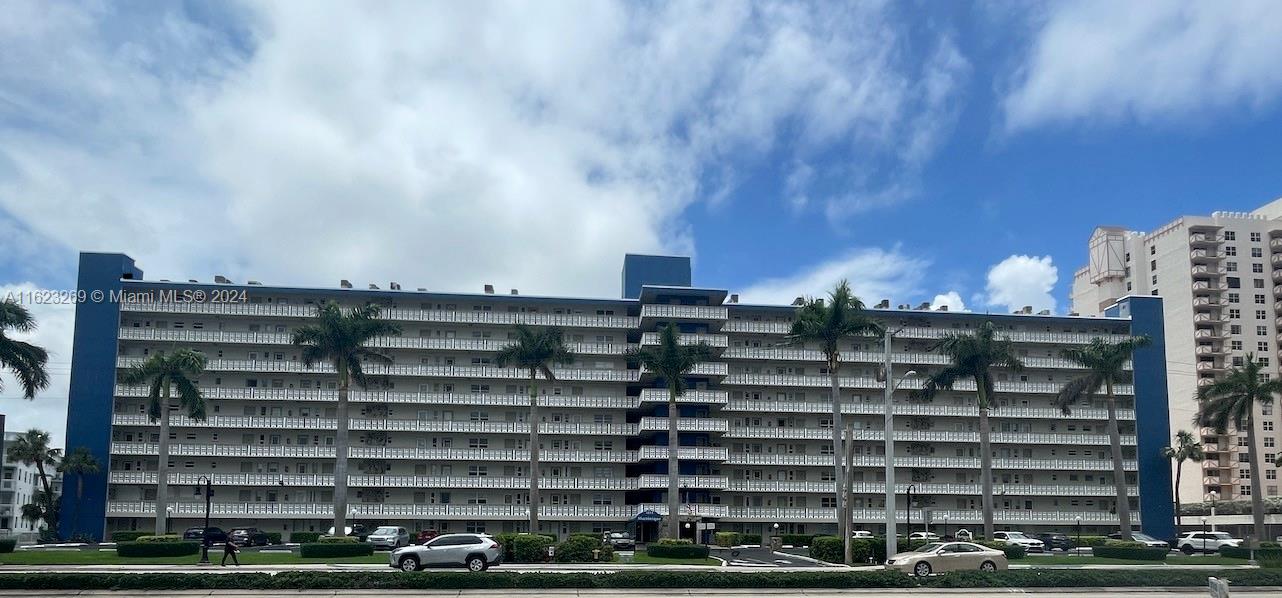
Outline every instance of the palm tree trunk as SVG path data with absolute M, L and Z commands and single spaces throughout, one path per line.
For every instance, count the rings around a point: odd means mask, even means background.
M 540 497 L 539 491 L 540 471 L 539 420 L 538 403 L 538 393 L 536 385 L 536 372 L 531 369 L 529 426 L 530 434 L 529 442 L 530 466 L 529 476 L 530 480 L 529 505 L 529 532 L 533 534 L 539 532 L 539 519 Z
M 1255 543 L 1250 545 L 1258 546 L 1258 543 L 1265 540 L 1264 509 L 1262 487 L 1260 477 L 1260 465 L 1258 451 L 1255 437 L 1253 405 L 1247 415 L 1246 426 L 1249 459 L 1250 459 L 1249 467 L 1251 475 L 1251 498 Z
M 668 469 L 669 477 L 668 500 L 669 534 L 672 539 L 680 538 L 680 510 L 679 487 L 679 464 L 678 453 L 679 449 L 678 428 L 677 395 L 675 388 L 670 388 L 668 415 L 669 419 L 668 440 Z
M 1174 496 L 1176 513 L 1177 535 L 1181 531 L 1182 521 L 1180 493 L 1180 486 L 1183 464 L 1183 458 L 1177 461 L 1177 466 L 1175 479 Z
M 830 376 L 832 407 L 832 426 L 834 470 L 835 474 L 834 485 L 836 498 L 835 507 L 837 531 L 839 537 L 845 538 L 844 542 L 849 543 L 849 534 L 847 528 L 847 522 L 849 515 L 843 495 L 844 483 L 844 474 L 842 433 L 843 429 L 840 404 L 839 360 L 835 354 L 828 357 L 828 365 Z M 886 433 L 892 432 L 887 429 Z
M 43 460 L 37 459 L 35 463 L 39 477 L 41 481 L 46 500 L 45 511 L 45 518 L 48 528 L 52 532 L 56 532 L 57 528 L 57 520 L 51 516 L 54 504 L 54 498 L 48 478 L 44 468 Z
M 333 523 L 335 536 L 346 536 L 346 516 L 348 505 L 348 485 L 349 423 L 348 410 L 349 376 L 346 365 L 340 361 L 336 366 L 339 378 L 336 415 L 337 421 L 335 444 L 336 454 L 334 472 L 334 510 Z
M 854 459 L 853 422 L 847 422 L 844 432 L 845 452 L 845 465 L 843 493 L 844 500 L 848 503 L 853 490 L 853 482 L 852 467 Z M 844 564 L 852 564 L 852 555 L 853 551 L 851 533 L 846 533 L 843 538 Z M 846 514 L 845 524 L 848 531 L 852 526 L 851 512 L 848 507 L 844 512 Z
M 1108 429 L 1113 465 L 1114 482 L 1116 491 L 1116 509 L 1119 521 L 1119 531 L 1124 541 L 1132 541 L 1132 529 L 1131 525 L 1129 501 L 1120 440 L 1120 430 L 1116 415 L 1116 401 L 1111 380 L 1106 380 L 1105 385 L 1107 399 Z
M 981 401 L 981 406 L 979 410 L 979 425 L 981 472 L 981 495 L 982 513 L 985 539 L 991 540 L 995 532 L 994 519 L 992 461 L 990 442 L 991 426 L 989 419 L 989 409 L 985 406 L 987 401 Z
M 169 457 L 170 399 L 170 381 L 166 378 L 162 383 L 160 414 L 160 426 L 158 448 L 159 455 L 157 473 L 157 482 L 155 535 L 164 535 L 167 531 L 168 499 L 167 492 L 168 482 L 167 478 Z

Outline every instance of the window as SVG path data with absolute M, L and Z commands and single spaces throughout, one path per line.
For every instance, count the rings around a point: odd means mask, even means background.
M 1261 320 L 1267 319 L 1267 312 L 1264 310 L 1255 310 L 1255 318 Z
M 1257 278 L 1253 280 L 1253 287 L 1257 289 L 1261 289 L 1265 288 L 1265 280 Z
M 1226 283 L 1228 288 L 1233 289 L 1240 288 L 1241 285 L 1239 277 L 1226 277 Z
M 1262 242 L 1262 234 L 1258 232 L 1251 232 L 1249 237 L 1251 242 Z
M 1150 263 L 1150 270 L 1155 270 L 1157 269 L 1157 265 L 1155 260 L 1151 260 Z
M 1156 251 L 1156 249 L 1155 245 L 1151 246 L 1150 247 L 1150 255 L 1155 255 Z
M 1271 448 L 1275 447 L 1276 443 L 1275 437 L 1265 437 L 1263 440 L 1263 446 L 1267 448 Z M 1265 415 L 1272 414 L 1270 413 Z
M 1244 358 L 1241 356 L 1234 356 L 1232 359 L 1232 367 L 1240 367 L 1244 365 Z
M 1251 470 L 1248 468 L 1239 468 L 1239 479 L 1250 479 L 1251 475 Z
M 1228 293 L 1228 303 L 1235 304 L 1240 302 L 1240 293 Z
M 1257 350 L 1260 352 L 1267 352 L 1269 349 L 1268 343 L 1265 341 L 1258 341 L 1257 344 Z
M 1262 429 L 1265 431 L 1274 431 L 1274 421 L 1263 421 L 1262 424 Z
M 1237 262 L 1233 261 L 1227 261 L 1226 264 L 1226 270 L 1229 272 L 1237 272 L 1238 268 Z
M 1241 334 L 1241 326 L 1236 324 L 1230 324 L 1230 335 L 1237 335 Z
M 1224 246 L 1224 252 L 1226 256 L 1237 256 L 1237 251 L 1235 246 Z
M 1256 331 L 1256 335 L 1261 336 L 1268 336 L 1268 330 L 1267 326 L 1263 325 L 1257 325 L 1255 329 Z
M 1259 304 L 1261 305 L 1266 304 L 1266 296 L 1263 294 L 1254 294 L 1254 300 L 1255 304 Z
M 1241 310 L 1238 308 L 1230 308 L 1228 311 L 1228 317 L 1231 319 L 1239 319 L 1241 316 Z
M 1254 246 L 1251 250 L 1251 257 L 1256 258 L 1262 258 L 1262 249 Z
M 1265 478 L 1269 480 L 1273 480 L 1277 479 L 1277 469 L 1267 469 L 1265 472 Z
M 1239 351 L 1243 350 L 1243 342 L 1240 340 L 1230 340 L 1230 346 L 1231 350 L 1235 351 Z
M 1236 235 L 1234 231 L 1224 231 L 1224 240 L 1229 241 L 1236 241 Z
M 1252 273 L 1263 273 L 1263 265 L 1259 263 L 1252 263 Z
M 1248 485 L 1240 486 L 1240 496 L 1251 496 L 1251 487 Z

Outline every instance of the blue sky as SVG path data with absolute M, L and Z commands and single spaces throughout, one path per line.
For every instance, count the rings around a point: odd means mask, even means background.
M 788 301 L 848 277 L 867 301 L 940 302 L 979 311 L 1008 311 L 1026 304 L 1065 313 L 1069 286 L 1094 225 L 1114 224 L 1147 231 L 1185 213 L 1251 209 L 1282 195 L 1278 140 L 1282 127 L 1282 12 L 1274 2 L 911 2 L 435 3 L 57 3 L 11 0 L 0 28 L 0 217 L 0 290 L 71 288 L 77 251 L 104 250 L 131 253 L 150 277 L 210 280 L 214 274 L 285 284 L 334 285 L 338 279 L 472 292 L 489 283 L 530 293 L 616 296 L 623 252 L 692 254 L 699 284 L 726 287 L 756 301 Z M 69 362 L 71 310 L 46 305 L 37 339 L 54 349 L 58 369 Z M 49 403 L 66 396 L 61 376 Z

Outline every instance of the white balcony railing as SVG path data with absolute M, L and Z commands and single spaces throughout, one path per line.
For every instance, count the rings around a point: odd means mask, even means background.
M 378 391 L 350 390 L 349 401 L 356 403 L 378 403 L 424 405 L 500 406 L 529 407 L 529 395 L 523 393 L 501 394 Z M 276 401 L 337 402 L 337 391 L 324 389 L 272 388 L 261 387 L 246 388 L 215 386 L 201 389 L 206 399 L 228 399 L 257 401 Z M 633 409 L 639 406 L 637 397 L 617 397 L 550 395 L 541 395 L 538 404 L 543 407 L 556 407 L 602 409 Z M 116 385 L 115 396 L 137 398 L 147 396 L 148 390 L 145 386 Z M 726 391 L 699 391 L 710 393 L 720 392 L 723 398 Z
M 118 338 L 129 340 L 144 340 L 162 342 L 241 344 L 283 346 L 292 346 L 292 335 L 285 332 L 250 332 L 192 329 L 170 329 L 121 327 Z M 496 352 L 511 344 L 511 340 L 503 339 L 469 338 L 438 338 L 385 336 L 376 337 L 369 342 L 369 346 L 386 349 L 397 349 Z M 603 343 L 569 342 L 566 347 L 574 354 L 621 355 L 637 345 L 626 343 Z
M 1103 434 L 995 432 L 990 435 L 993 444 L 1043 444 L 1069 446 L 1108 446 L 1110 442 L 1108 436 Z M 773 438 L 822 440 L 831 438 L 832 429 L 773 427 L 730 426 L 724 438 Z M 896 430 L 894 436 L 896 440 L 910 442 L 944 442 L 979 443 L 979 432 L 967 432 L 920 430 Z M 855 441 L 882 441 L 884 437 L 883 430 L 854 430 L 853 437 Z M 1134 446 L 1136 440 L 1133 435 L 1123 435 L 1121 441 L 1124 446 Z
M 1022 484 L 994 484 L 994 494 L 1005 496 L 1093 496 L 1108 497 L 1115 496 L 1115 487 L 1110 484 L 1042 485 Z M 834 492 L 833 482 L 811 481 L 756 480 L 730 480 L 727 489 L 734 492 L 809 493 L 829 494 Z M 915 493 L 977 496 L 981 494 L 981 484 L 972 484 L 912 482 Z M 885 495 L 885 483 L 855 482 L 852 486 L 852 492 L 859 494 Z M 905 494 L 910 483 L 895 484 L 897 493 Z M 1138 489 L 1132 486 L 1127 489 L 1131 496 L 1138 496 Z
M 401 376 L 487 378 L 511 380 L 515 379 L 528 380 L 528 373 L 514 368 L 502 368 L 487 366 L 396 364 L 385 366 L 365 364 L 365 374 L 370 376 L 389 375 Z M 299 361 L 210 359 L 205 370 L 214 371 L 280 372 L 319 374 L 335 374 L 331 364 L 315 364 L 310 369 Z M 638 370 L 622 369 L 578 369 L 558 368 L 553 370 L 557 380 L 624 382 L 634 382 L 638 380 Z M 125 369 L 141 363 L 144 359 L 136 357 L 119 357 L 116 366 Z
M 631 329 L 639 327 L 639 318 L 627 316 L 546 313 L 538 312 L 507 312 L 472 310 L 467 311 L 388 308 L 380 311 L 380 317 L 394 321 L 478 324 L 557 326 L 565 328 L 616 328 Z M 251 316 L 293 318 L 308 318 L 314 316 L 316 307 L 311 305 L 232 303 L 151 303 L 121 302 L 121 310 L 126 311 L 164 313 Z
M 523 505 L 489 504 L 420 504 L 361 503 L 350 505 L 357 518 L 458 519 L 485 519 L 518 520 L 528 519 L 528 508 Z M 306 518 L 321 518 L 333 516 L 333 503 L 271 502 L 215 502 L 210 506 L 213 517 Z M 543 504 L 539 511 L 541 517 L 550 520 L 605 520 L 626 521 L 639 512 L 637 505 L 555 505 Z M 151 501 L 110 501 L 107 506 L 108 516 L 145 517 L 155 515 L 155 503 Z M 193 502 L 173 502 L 175 516 L 181 518 L 196 518 L 205 516 L 205 503 Z
M 707 390 L 689 389 L 677 399 L 678 403 L 695 403 L 724 404 L 728 402 L 728 392 L 723 390 Z M 642 390 L 639 398 L 641 403 L 650 402 L 669 402 L 669 393 L 667 389 L 659 388 L 647 388 Z
M 692 345 L 701 342 L 705 343 L 714 348 L 725 348 L 729 345 L 728 337 L 723 334 L 705 334 L 683 333 L 678 335 L 678 343 L 682 345 Z M 642 335 L 641 345 L 646 346 L 652 346 L 660 344 L 661 334 L 657 332 L 647 332 Z
M 1004 405 L 995 407 L 990 412 L 990 418 L 995 419 L 1107 420 L 1107 409 L 1084 407 L 1072 409 L 1070 414 L 1066 416 L 1057 408 L 1040 408 Z M 825 414 L 831 413 L 831 403 L 815 401 L 763 401 L 736 399 L 728 402 L 722 411 L 757 413 L 791 412 Z M 973 418 L 978 418 L 978 408 L 974 406 L 956 405 L 939 405 L 904 401 L 893 405 L 893 411 L 896 416 L 912 416 L 916 415 Z M 842 412 L 847 414 L 866 415 L 884 415 L 883 403 L 842 403 Z M 1120 421 L 1135 420 L 1134 409 L 1118 409 L 1117 414 Z
M 731 373 L 721 383 L 728 386 L 780 386 L 818 388 L 825 389 L 831 387 L 831 381 L 828 376 L 812 375 L 753 373 Z M 1044 382 L 999 381 L 995 383 L 995 388 L 998 393 L 1045 394 L 1057 394 L 1064 385 L 1058 383 Z M 838 381 L 842 388 L 868 389 L 883 389 L 885 384 L 870 377 L 861 377 L 841 376 Z M 972 380 L 960 380 L 953 387 L 954 392 L 974 392 L 976 388 Z M 900 389 L 911 390 L 922 388 L 922 380 L 910 378 L 902 381 Z M 1115 394 L 1122 396 L 1133 395 L 1133 387 L 1127 383 L 1114 386 Z
M 650 319 L 693 320 L 725 320 L 728 316 L 728 309 L 724 306 L 700 306 L 656 304 L 648 304 L 641 307 L 641 320 Z
M 678 458 L 682 460 L 698 460 L 725 461 L 728 455 L 728 449 L 724 447 L 683 447 L 678 448 Z M 666 460 L 669 455 L 667 446 L 641 446 L 638 457 L 643 460 Z
M 1112 461 L 1107 459 L 1049 459 L 1027 458 L 993 458 L 993 470 L 1112 471 Z M 819 455 L 731 452 L 724 462 L 729 465 L 747 465 L 812 466 L 833 467 L 833 458 L 828 455 Z M 980 466 L 978 458 L 962 457 L 933 457 L 900 454 L 894 457 L 895 468 L 920 468 L 977 470 Z M 884 458 L 879 456 L 856 456 L 853 465 L 857 467 L 874 468 L 884 468 Z M 1136 471 L 1136 461 L 1127 460 L 1122 463 L 1125 470 Z
M 677 420 L 677 430 L 683 432 L 725 432 L 729 425 L 725 419 L 713 418 L 679 418 Z M 645 431 L 667 431 L 669 427 L 669 417 L 644 417 L 640 419 L 639 429 Z
M 393 432 L 446 432 L 500 434 L 529 434 L 529 424 L 522 422 L 384 419 L 350 418 L 350 429 Z M 195 420 L 182 416 L 171 416 L 171 425 L 176 428 L 195 427 L 223 429 L 316 430 L 337 430 L 337 421 L 331 418 L 313 417 L 285 417 L 227 416 L 215 415 L 203 420 Z M 637 434 L 637 424 L 611 424 L 544 422 L 540 426 L 540 433 L 552 435 L 582 435 L 586 436 L 617 435 L 631 436 Z M 159 426 L 143 414 L 118 414 L 113 417 L 113 424 L 119 426 Z
M 1016 524 L 1073 524 L 1079 519 L 1086 524 L 1117 524 L 1117 516 L 1106 511 L 1048 511 L 1036 510 L 999 510 L 994 513 L 994 519 L 997 523 Z M 732 521 L 763 522 L 785 521 L 790 522 L 835 522 L 836 511 L 832 508 L 740 507 L 729 507 L 728 519 Z M 940 522 L 946 517 L 950 523 L 971 524 L 982 522 L 982 512 L 977 510 L 945 510 L 937 509 L 930 512 L 932 522 Z M 873 523 L 885 520 L 885 509 L 852 509 L 853 521 Z M 923 521 L 925 514 L 920 510 L 914 510 L 911 517 L 916 521 Z M 903 510 L 897 512 L 896 517 L 902 521 L 909 515 Z

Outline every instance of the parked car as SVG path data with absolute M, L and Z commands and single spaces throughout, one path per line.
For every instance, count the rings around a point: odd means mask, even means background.
M 389 526 L 380 526 L 368 535 L 366 541 L 374 546 L 375 549 L 384 548 L 393 549 L 409 545 L 410 543 L 410 535 L 407 529 L 403 527 Z
M 503 548 L 490 537 L 477 534 L 442 534 L 423 545 L 413 545 L 395 549 L 389 554 L 389 566 L 409 572 L 416 571 L 426 567 L 453 566 L 462 566 L 473 572 L 485 571 L 488 567 L 500 564 L 503 556 Z
M 885 567 L 918 576 L 926 576 L 934 573 L 964 570 L 977 570 L 989 572 L 1008 569 L 1008 561 L 1003 551 L 967 542 L 938 542 L 925 545 L 915 551 L 901 553 L 886 561 Z
M 270 544 L 270 540 L 267 534 L 256 528 L 233 528 L 227 535 L 230 540 L 239 546 L 266 546 Z
M 369 534 L 364 525 L 358 523 L 349 526 L 345 526 L 345 534 L 343 535 L 356 537 L 361 542 L 365 542 Z M 326 533 L 327 536 L 334 536 L 334 527 L 329 527 Z
M 853 539 L 872 539 L 876 537 L 871 531 L 863 530 L 854 530 L 851 535 Z
M 606 541 L 615 549 L 635 549 L 635 540 L 631 535 L 625 532 L 611 532 L 606 534 Z
M 928 540 L 932 541 L 939 540 L 939 536 L 931 532 L 912 532 L 908 537 L 909 541 L 916 540 Z
M 415 544 L 423 544 L 438 536 L 439 532 L 434 529 L 429 529 L 425 530 L 422 530 L 418 532 Z
M 1038 535 L 1037 539 L 1042 540 L 1045 550 L 1049 552 L 1058 549 L 1063 551 L 1067 551 L 1073 549 L 1075 545 L 1072 539 L 1066 534 L 1055 532 L 1046 532 Z
M 999 531 L 994 533 L 994 539 L 1008 543 L 1023 546 L 1029 552 L 1042 552 L 1046 549 L 1043 542 L 1025 535 L 1021 532 L 1015 531 Z
M 973 534 L 968 529 L 963 528 L 958 530 L 954 535 L 954 539 L 958 541 L 973 541 Z
M 210 543 L 225 543 L 228 538 L 228 534 L 220 528 L 216 527 L 202 528 L 198 527 L 194 527 L 186 530 L 183 535 L 183 540 L 190 540 L 203 541 L 206 536 L 208 536 Z
M 1146 547 L 1153 548 L 1160 548 L 1169 549 L 1170 545 L 1165 541 L 1159 540 L 1141 532 L 1132 532 L 1131 536 L 1133 541 L 1143 543 Z M 1109 534 L 1108 539 L 1120 540 L 1123 538 L 1120 532 Z
M 1176 548 L 1186 554 L 1190 554 L 1201 551 L 1209 553 L 1215 553 L 1223 546 L 1239 547 L 1241 539 L 1232 538 L 1227 532 L 1201 532 L 1195 531 L 1182 533 L 1176 540 Z

